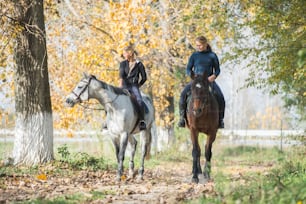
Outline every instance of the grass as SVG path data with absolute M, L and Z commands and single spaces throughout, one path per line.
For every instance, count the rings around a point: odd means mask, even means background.
M 267 203 L 276 204 L 294 204 L 298 203 L 301 204 L 306 202 L 306 170 L 305 147 L 294 147 L 282 152 L 274 148 L 271 149 L 255 147 L 248 147 L 241 146 L 233 148 L 228 148 L 216 155 L 215 160 L 220 161 L 214 169 L 216 170 L 215 175 L 213 175 L 217 195 L 211 196 L 203 196 L 201 199 L 189 202 L 187 203 L 229 203 L 254 203 L 263 204 Z M 244 164 L 248 168 L 253 165 L 258 167 L 258 171 L 242 171 L 243 169 L 238 170 L 241 172 L 231 172 L 232 176 L 228 171 L 223 171 L 230 162 L 239 162 L 240 166 Z M 261 169 L 266 167 L 266 169 Z
M 13 149 L 13 142 L 0 142 L 0 162 L 3 159 L 7 158 L 12 151 Z
M 81 194 L 76 194 L 61 196 L 51 200 L 44 200 L 38 199 L 24 202 L 20 202 L 20 203 L 27 204 L 69 204 L 84 203 L 86 200 L 88 203 L 88 199 L 84 197 L 84 195 L 80 193 Z

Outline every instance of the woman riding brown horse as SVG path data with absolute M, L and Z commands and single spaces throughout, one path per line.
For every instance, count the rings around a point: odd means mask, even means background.
M 191 76 L 193 80 L 191 87 L 191 100 L 188 107 L 187 116 L 187 125 L 190 130 L 190 134 L 193 147 L 192 153 L 193 159 L 193 173 L 192 182 L 197 183 L 199 182 L 198 174 L 202 173 L 200 161 L 201 151 L 198 139 L 199 132 L 205 133 L 207 137 L 205 148 L 205 157 L 206 159 L 204 167 L 204 176 L 206 179 L 210 179 L 211 165 L 210 163 L 211 159 L 212 153 L 211 151 L 213 142 L 215 141 L 216 135 L 218 129 L 219 117 L 218 103 L 211 90 L 210 83 L 208 80 L 208 76 L 206 72 L 203 73 L 205 74 L 196 76 L 192 72 Z

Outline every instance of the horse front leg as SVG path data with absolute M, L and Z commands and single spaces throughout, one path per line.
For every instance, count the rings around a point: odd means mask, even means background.
M 123 174 L 124 169 L 123 166 L 123 165 L 125 154 L 126 149 L 128 141 L 128 133 L 126 132 L 124 132 L 120 134 L 120 147 L 118 157 L 118 164 L 117 177 L 117 181 L 120 181 Z
M 115 150 L 116 157 L 117 161 L 118 164 L 119 162 L 119 152 L 120 146 L 118 138 L 112 138 L 112 142 L 114 146 Z
M 150 155 L 151 143 L 151 134 L 150 129 L 148 129 L 145 131 L 140 132 L 141 146 L 141 165 L 138 172 L 138 180 L 143 180 L 144 168 L 144 162 L 145 158 L 148 159 L 149 159 Z
M 132 178 L 134 177 L 134 158 L 136 150 L 137 145 L 137 141 L 134 136 L 135 135 L 131 135 L 128 140 L 130 144 L 131 148 L 131 152 L 129 166 L 129 177 Z
M 212 145 L 215 140 L 216 136 L 216 133 L 212 134 L 211 134 L 207 136 L 207 138 L 205 148 L 205 159 L 206 159 L 204 167 L 204 174 L 203 172 L 204 178 L 209 179 L 210 179 L 211 169 L 211 165 L 212 149 Z
M 193 183 L 198 183 L 199 181 L 198 174 L 202 172 L 200 165 L 200 156 L 201 152 L 200 147 L 198 141 L 198 136 L 199 132 L 196 130 L 192 129 L 191 131 L 190 129 L 191 134 L 191 138 L 193 146 L 192 152 L 193 160 L 193 164 L 192 171 L 193 175 L 192 180 Z

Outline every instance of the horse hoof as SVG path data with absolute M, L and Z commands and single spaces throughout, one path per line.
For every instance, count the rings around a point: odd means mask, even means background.
M 134 171 L 129 171 L 129 176 L 127 176 L 131 179 L 132 179 L 136 176 L 135 175 Z
M 137 177 L 137 181 L 143 181 L 144 179 L 143 180 L 143 175 L 138 175 Z
M 123 176 L 119 175 L 117 175 L 115 180 L 116 182 L 120 182 L 121 181 Z
M 203 173 L 204 178 L 208 180 L 210 179 L 210 177 L 209 173 Z
M 191 182 L 194 183 L 198 184 L 199 183 L 199 179 L 197 178 L 192 178 Z

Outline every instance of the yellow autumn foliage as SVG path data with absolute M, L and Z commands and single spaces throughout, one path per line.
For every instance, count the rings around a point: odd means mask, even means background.
M 91 110 L 78 106 L 68 109 L 64 105 L 65 97 L 70 93 L 76 84 L 82 77 L 83 71 L 94 75 L 99 79 L 116 86 L 119 85 L 118 68 L 123 48 L 130 44 L 134 45 L 138 53 L 138 58 L 144 63 L 148 76 L 148 80 L 142 90 L 152 96 L 156 112 L 156 120 L 158 125 L 165 126 L 173 126 L 174 118 L 174 112 L 169 111 L 169 107 L 177 106 L 173 99 L 180 92 L 181 84 L 186 82 L 186 78 L 179 78 L 175 75 L 177 71 L 183 72 L 189 56 L 193 51 L 188 43 L 192 43 L 198 34 L 205 35 L 210 39 L 219 38 L 215 35 L 230 34 L 230 32 L 215 31 L 208 32 L 211 28 L 211 24 L 216 23 L 213 19 L 224 21 L 224 8 L 219 6 L 219 12 L 213 11 L 216 1 L 203 4 L 185 1 L 162 1 L 129 0 L 123 1 L 93 1 L 89 4 L 86 0 L 70 1 L 68 8 L 65 2 L 44 1 L 47 31 L 48 64 L 54 124 L 54 129 L 68 129 L 79 128 L 81 123 L 87 122 L 86 128 L 98 128 L 106 114 L 102 111 Z M 0 73 L 0 79 L 7 78 L 13 78 L 13 73 Z M 2 42 L 8 41 L 8 36 L 12 36 L 14 31 L 1 38 Z M 97 105 L 97 101 L 84 104 L 92 108 Z M 13 54 L 11 49 L 5 57 Z M 9 94 L 13 99 L 13 91 Z M 14 84 L 12 80 L 7 83 Z M 200 18 L 196 15 L 200 14 Z

